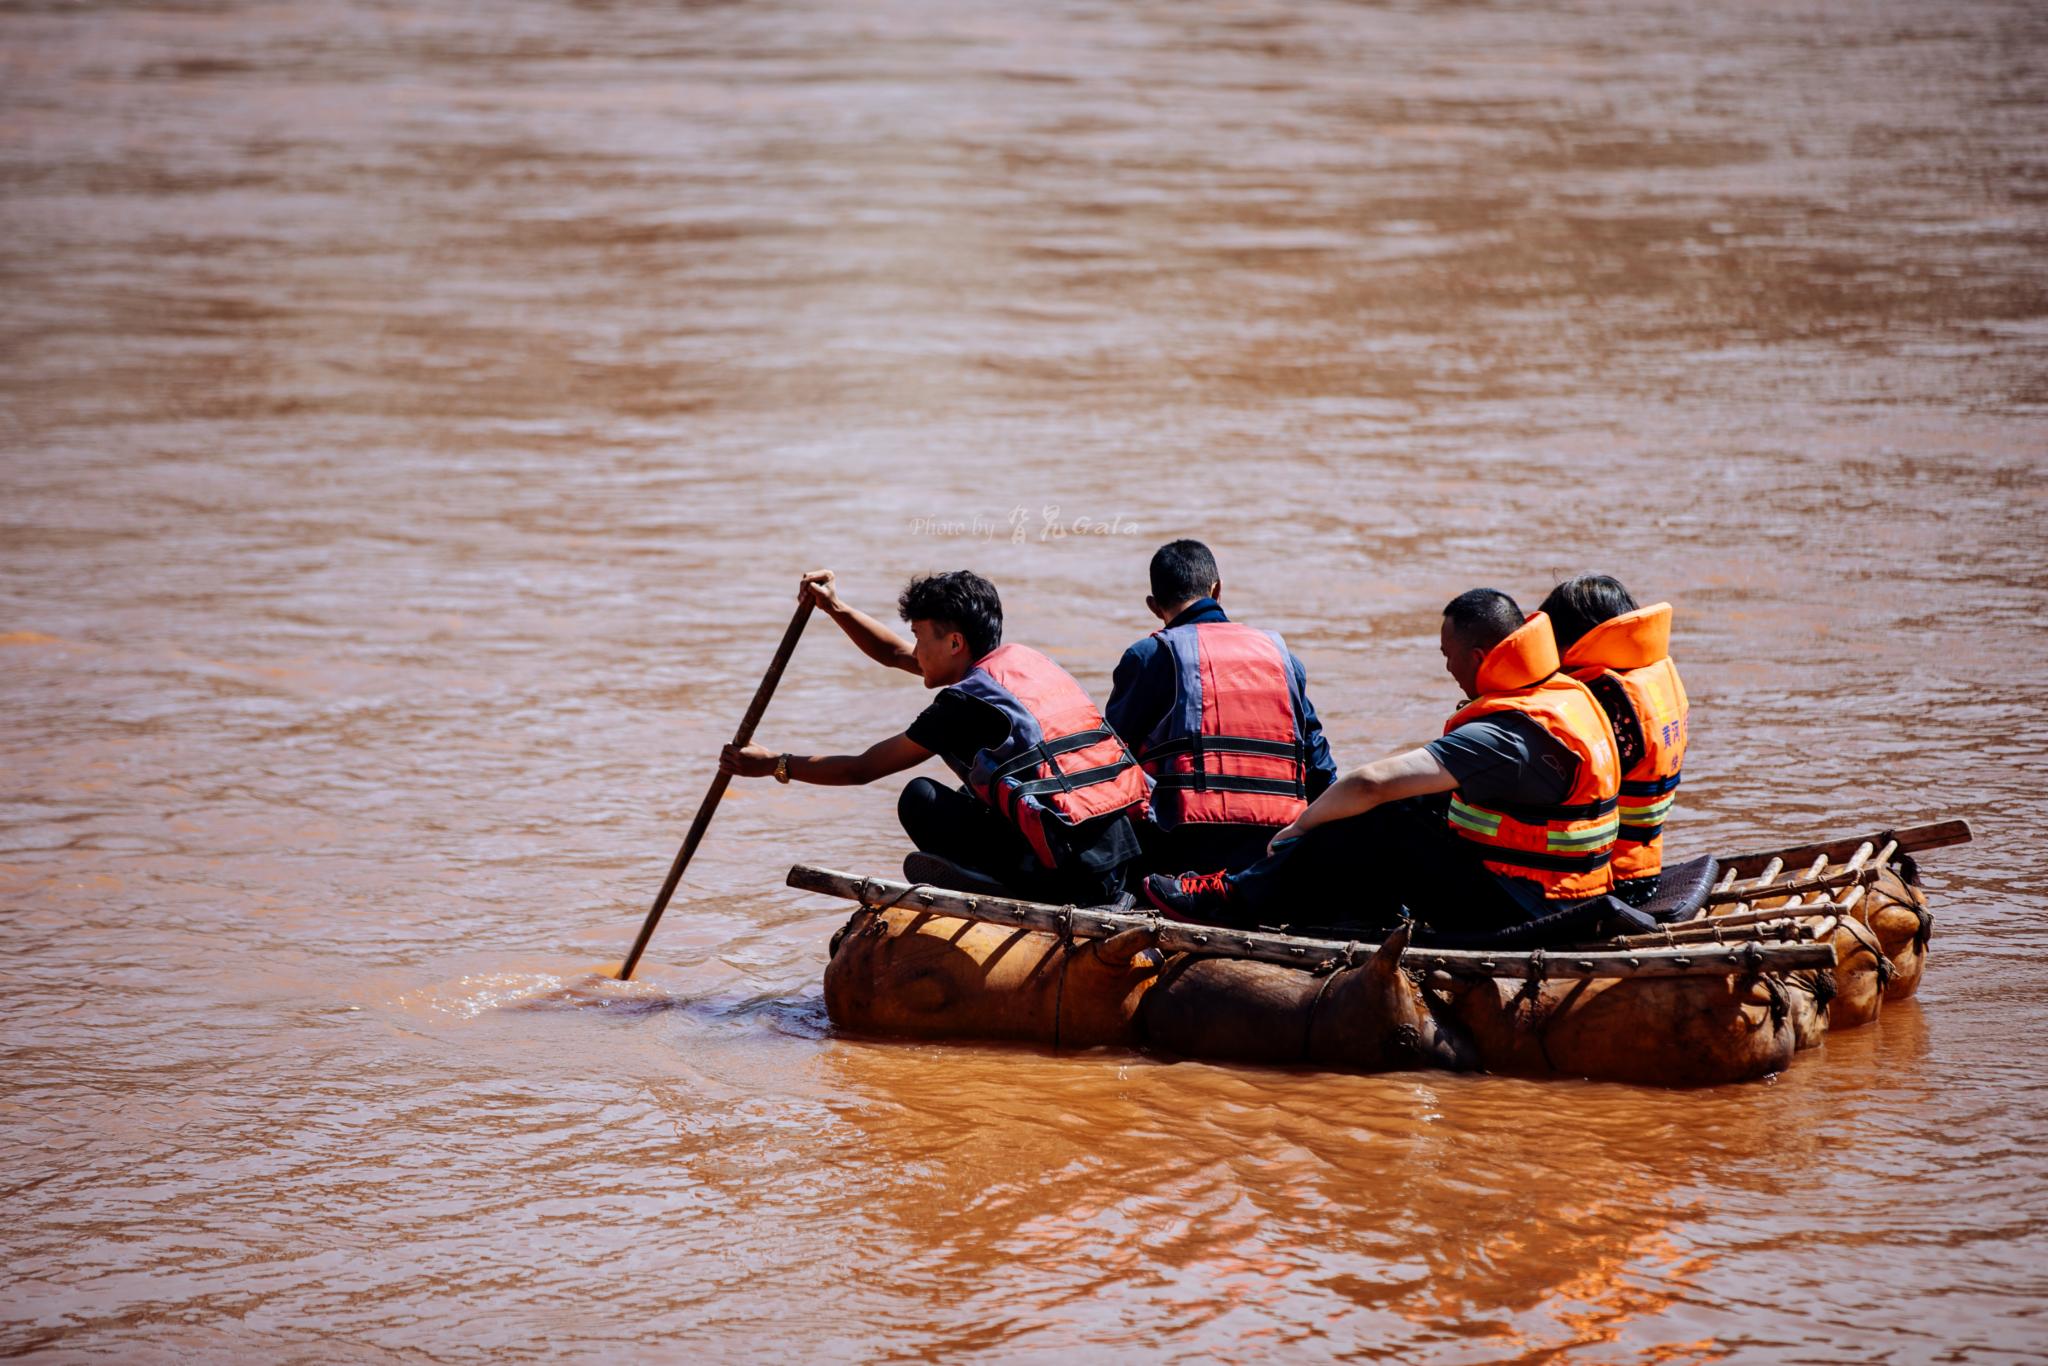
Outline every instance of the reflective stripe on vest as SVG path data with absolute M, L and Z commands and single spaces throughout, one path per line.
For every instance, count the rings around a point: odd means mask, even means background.
M 1460 838 L 1478 846 L 1482 864 L 1495 873 L 1534 881 L 1548 899 L 1569 900 L 1599 895 L 1612 889 L 1610 862 L 1620 826 L 1618 761 L 1604 711 L 1583 684 L 1556 672 L 1557 658 L 1548 620 L 1539 613 L 1486 656 L 1479 673 L 1480 696 L 1451 717 L 1444 732 L 1483 717 L 1511 711 L 1527 716 L 1580 760 L 1570 791 L 1555 805 L 1482 806 L 1454 791 L 1446 814 L 1449 827 Z
M 1153 780 L 1152 817 L 1163 830 L 1194 823 L 1246 824 L 1278 828 L 1291 823 L 1307 806 L 1307 757 L 1300 733 L 1302 707 L 1288 650 L 1279 635 L 1228 621 L 1172 627 L 1155 633 L 1173 660 L 1176 681 L 1173 705 L 1137 749 L 1141 764 Z
M 1562 663 L 1572 676 L 1591 685 L 1617 736 L 1625 731 L 1640 737 L 1642 751 L 1622 775 L 1620 824 L 1612 866 L 1617 881 L 1654 877 L 1662 870 L 1662 830 L 1674 805 L 1686 747 L 1689 702 L 1682 682 L 1668 654 L 1671 607 L 1662 602 L 1598 623 L 1567 652 Z
M 1623 780 L 1619 810 L 1621 827 L 1618 843 L 1653 844 L 1661 839 L 1661 829 L 1675 802 L 1675 790 L 1679 785 L 1681 775 L 1674 773 L 1661 782 L 1646 783 Z M 1618 865 L 1624 851 L 1618 847 L 1616 855 Z M 1653 866 L 1648 873 L 1653 875 L 1659 870 Z
M 1091 699 L 1068 673 L 1044 654 L 1020 645 L 1003 645 L 986 655 L 951 689 L 996 707 L 1009 728 L 1002 742 L 979 752 L 965 769 L 948 756 L 947 761 L 974 792 L 1018 829 L 1043 867 L 1058 866 L 1046 823 L 1050 818 L 1068 827 L 1143 803 L 1146 796 L 1144 778 L 1120 739 L 1108 729 Z

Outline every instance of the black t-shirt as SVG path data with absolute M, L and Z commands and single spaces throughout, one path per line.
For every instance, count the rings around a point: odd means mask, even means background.
M 1006 720 L 996 708 L 981 700 L 948 687 L 940 690 L 934 699 L 909 725 L 905 734 L 915 743 L 964 768 L 971 766 L 974 758 L 982 750 L 1001 743 L 1008 731 Z
M 1534 720 L 1514 711 L 1495 713 L 1460 726 L 1426 746 L 1458 781 L 1459 793 L 1467 802 L 1494 809 L 1517 805 L 1555 805 L 1561 803 L 1575 785 L 1581 759 Z M 1530 879 L 1496 873 L 1499 884 L 1533 918 L 1556 908 L 1546 903 L 1540 884 Z
M 1581 761 L 1576 754 L 1534 720 L 1517 712 L 1499 712 L 1464 724 L 1426 746 L 1458 782 L 1460 794 L 1467 801 L 1486 808 L 1505 805 L 1547 806 L 1560 804 L 1573 788 Z
M 932 702 L 912 721 L 906 731 L 907 738 L 962 769 L 968 769 L 981 751 L 1001 743 L 1009 732 L 1004 715 L 987 702 L 949 688 L 941 689 Z M 1079 866 L 1102 872 L 1135 859 L 1140 853 L 1139 838 L 1126 810 L 1101 816 L 1071 828 L 1056 820 L 1047 823 L 1047 837 L 1059 867 Z

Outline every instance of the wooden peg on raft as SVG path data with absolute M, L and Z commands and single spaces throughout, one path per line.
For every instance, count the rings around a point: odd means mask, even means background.
M 1096 943 L 1094 951 L 1102 961 L 1113 966 L 1126 966 L 1139 954 L 1157 946 L 1157 934 L 1151 926 L 1138 926 L 1115 933 Z

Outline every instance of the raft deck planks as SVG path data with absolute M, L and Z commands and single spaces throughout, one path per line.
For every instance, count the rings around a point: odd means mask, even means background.
M 1796 867 L 1824 855 L 1830 863 L 1847 860 L 1863 842 L 1879 847 L 1888 841 L 1897 840 L 1896 854 L 1908 854 L 1970 842 L 1974 836 L 1966 819 L 1957 818 L 1784 848 L 1761 850 L 1721 859 L 1723 870 L 1739 879 L 1752 878 L 1774 859 L 1787 867 Z

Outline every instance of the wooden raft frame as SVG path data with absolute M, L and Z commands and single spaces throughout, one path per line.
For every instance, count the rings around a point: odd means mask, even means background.
M 1172 953 L 1241 958 L 1305 969 L 1324 970 L 1363 963 L 1380 949 L 1377 943 L 1309 938 L 1269 932 L 1177 923 L 1155 913 L 1063 906 L 967 893 L 799 864 L 789 870 L 787 886 L 856 902 L 872 912 L 895 908 L 1049 933 L 1072 939 L 1105 940 L 1124 935 L 1132 953 L 1154 946 Z M 1606 948 L 1553 948 L 1511 953 L 1411 947 L 1403 955 L 1403 966 L 1455 975 L 1526 980 L 1703 976 L 1834 968 L 1836 955 L 1831 941 L 1769 942 L 1757 934 L 1732 942 L 1704 941 L 1673 946 Z
M 1732 871 L 1738 879 L 1757 879 L 1773 860 L 1781 867 L 1795 866 L 1824 856 L 1830 863 L 1849 859 L 1860 845 L 1867 843 L 1877 847 L 1896 841 L 1896 854 L 1910 854 L 1970 842 L 1974 836 L 1967 820 L 1957 818 L 1873 832 L 1868 834 L 1733 855 L 1720 860 L 1724 873 Z
M 1656 931 L 1609 942 L 1616 947 L 1674 946 L 1682 943 L 1727 942 L 1732 936 L 1825 937 L 1833 933 L 1840 918 L 1851 916 L 1882 873 L 1902 856 L 1972 841 L 1973 833 L 1966 819 L 1947 820 L 1733 856 L 1723 861 L 1721 879 L 1692 918 L 1663 926 Z M 1751 909 L 1766 900 L 1779 903 L 1766 909 Z M 1821 893 L 1820 900 L 1807 900 L 1810 893 Z

